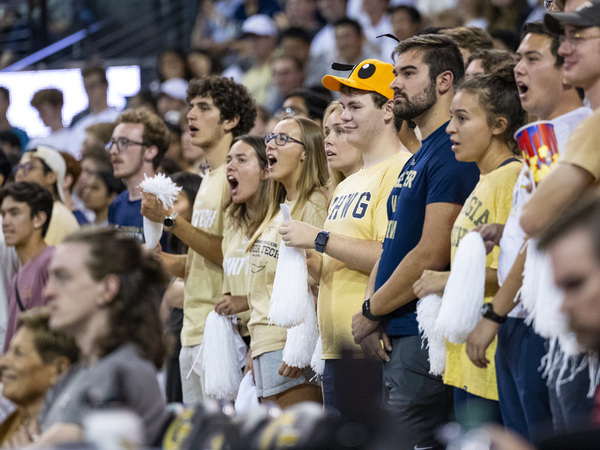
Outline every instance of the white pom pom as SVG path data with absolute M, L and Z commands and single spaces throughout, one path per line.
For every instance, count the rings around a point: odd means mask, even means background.
M 436 325 L 440 333 L 453 343 L 460 344 L 464 343 L 468 335 L 474 328 L 481 318 L 480 314 L 484 296 L 486 264 L 486 250 L 480 234 L 476 232 L 470 232 L 463 237 L 459 244 L 454 258 L 450 275 L 444 291 L 443 299 Z
M 307 313 L 307 308 L 305 297 L 308 275 L 307 271 L 305 250 L 287 246 L 282 242 L 280 246 L 278 260 L 270 303 L 269 316 L 270 324 L 288 328 L 301 324 Z M 286 204 L 281 204 L 281 210 L 285 221 L 292 219 L 289 210 Z
M 242 375 L 239 365 L 238 351 L 232 324 L 228 318 L 211 311 L 206 320 L 203 343 L 203 363 L 205 390 L 207 396 L 219 399 L 235 400 L 242 379 Z
M 288 366 L 302 368 L 309 366 L 312 358 L 319 335 L 312 293 L 308 290 L 306 297 L 310 296 L 310 300 L 313 304 L 312 308 L 308 308 L 305 320 L 299 325 L 288 329 L 286 343 L 283 352 L 283 360 Z
M 143 192 L 154 194 L 163 205 L 166 211 L 172 207 L 175 199 L 182 188 L 178 186 L 168 177 L 161 173 L 159 173 L 153 177 L 149 178 L 144 174 L 145 179 L 139 185 Z M 152 249 L 157 245 L 162 235 L 163 228 L 163 224 L 159 222 L 154 222 L 144 217 L 143 222 L 144 236 L 147 248 Z
M 561 290 L 554 285 L 551 261 L 548 255 L 538 249 L 537 240 L 528 241 L 527 256 L 524 269 L 524 276 L 522 292 L 522 300 L 528 313 L 526 323 L 532 325 L 535 332 L 546 339 L 559 339 L 559 343 L 564 342 L 566 354 L 573 355 L 575 339 L 564 337 L 570 332 L 567 320 L 561 309 L 564 296 Z
M 153 177 L 149 178 L 144 174 L 145 179 L 139 185 L 143 192 L 154 194 L 161 203 L 162 203 L 166 210 L 170 207 L 172 207 L 175 199 L 181 190 L 182 188 L 176 185 L 171 179 L 162 173 L 158 173 Z
M 313 354 L 311 360 L 311 367 L 314 372 L 318 375 L 323 375 L 325 362 L 322 358 L 322 340 L 320 335 L 319 335 Z
M 419 332 L 423 335 L 422 345 L 427 344 L 429 356 L 430 368 L 429 373 L 433 375 L 441 375 L 445 369 L 446 359 L 446 340 L 436 327 L 436 323 L 440 310 L 442 302 L 442 298 L 437 295 L 433 294 L 425 297 L 418 301 L 416 309 Z

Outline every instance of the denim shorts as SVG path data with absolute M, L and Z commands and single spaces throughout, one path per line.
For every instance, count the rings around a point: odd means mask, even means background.
M 308 383 L 319 385 L 314 374 L 310 367 L 305 368 L 299 378 L 291 378 L 279 375 L 279 372 L 282 362 L 283 349 L 270 352 L 264 353 L 253 359 L 253 366 L 255 383 L 258 397 L 264 398 L 279 394 L 296 386 Z

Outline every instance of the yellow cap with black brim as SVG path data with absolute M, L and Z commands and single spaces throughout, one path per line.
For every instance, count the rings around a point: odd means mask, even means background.
M 350 77 L 346 78 L 331 75 L 327 75 L 322 79 L 322 83 L 325 88 L 334 91 L 339 91 L 342 84 L 356 89 L 367 91 L 377 92 L 389 99 L 393 98 L 395 92 L 389 87 L 395 77 L 393 70 L 393 65 L 376 59 L 367 59 L 353 67 Z

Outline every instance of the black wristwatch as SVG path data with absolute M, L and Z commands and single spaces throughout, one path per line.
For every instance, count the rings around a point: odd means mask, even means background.
M 492 303 L 486 303 L 482 306 L 481 313 L 482 317 L 486 318 L 499 324 L 503 323 L 507 320 L 507 316 L 501 316 L 494 312 Z
M 174 210 L 171 214 L 164 218 L 163 224 L 166 229 L 169 230 L 174 226 L 176 217 L 177 217 L 178 213 Z
M 370 298 L 366 300 L 365 300 L 362 306 L 362 314 L 368 319 L 372 321 L 381 321 L 383 317 L 384 316 L 378 316 L 374 315 L 371 313 L 370 302 Z
M 320 231 L 314 241 L 316 251 L 323 253 L 325 247 L 328 241 L 330 232 L 326 231 Z

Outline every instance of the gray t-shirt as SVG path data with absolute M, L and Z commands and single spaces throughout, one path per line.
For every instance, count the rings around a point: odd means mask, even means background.
M 43 431 L 56 423 L 69 423 L 81 426 L 85 415 L 95 407 L 90 402 L 90 396 L 97 401 L 118 401 L 141 417 L 145 428 L 145 443 L 150 444 L 154 442 L 162 430 L 168 417 L 165 400 L 159 388 L 154 365 L 140 356 L 134 344 L 124 344 L 91 366 L 79 365 L 69 372 L 68 376 L 59 382 L 47 396 L 45 409 L 41 418 Z

